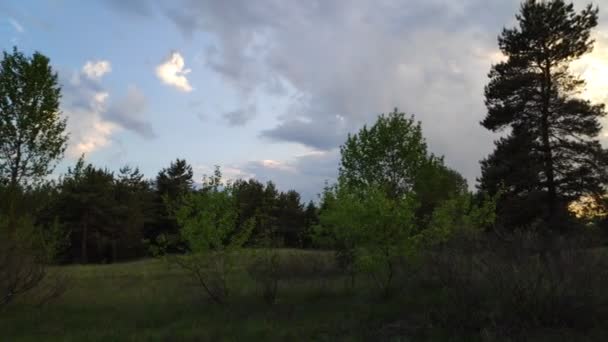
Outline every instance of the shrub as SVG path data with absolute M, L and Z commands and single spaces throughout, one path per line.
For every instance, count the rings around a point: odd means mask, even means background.
M 254 219 L 246 220 L 241 226 L 237 226 L 237 214 L 235 198 L 231 184 L 222 184 L 220 170 L 216 169 L 215 175 L 205 180 L 201 191 L 186 195 L 181 206 L 176 213 L 176 218 L 180 228 L 180 239 L 186 243 L 187 250 L 185 255 L 179 255 L 167 256 L 166 251 L 169 245 L 162 236 L 158 241 L 156 254 L 165 255 L 170 261 L 175 263 L 191 273 L 213 301 L 219 304 L 225 303 L 230 293 L 230 284 L 228 279 L 234 271 L 236 260 L 238 253 L 251 234 L 254 224 Z
M 433 323 L 453 332 L 470 333 L 492 332 L 496 335 L 518 337 L 537 329 L 585 329 L 602 324 L 608 317 L 601 309 L 608 304 L 608 295 L 604 290 L 608 282 L 608 260 L 603 250 L 591 249 L 570 237 L 545 237 L 529 232 L 510 235 L 507 241 L 494 235 L 486 235 L 481 239 L 452 241 L 425 254 L 425 266 L 418 274 L 417 288 L 423 287 L 438 294 L 437 300 L 428 304 L 428 314 Z
M 52 261 L 64 240 L 60 234 L 56 224 L 45 231 L 34 225 L 33 219 L 28 216 L 14 217 L 0 217 L 0 309 L 23 295 L 30 294 L 39 305 L 62 294 L 66 287 L 66 279 L 57 274 L 51 278 L 47 277 L 47 265 Z M 43 282 L 46 277 L 47 281 Z
M 416 203 L 412 197 L 389 198 L 384 191 L 379 188 L 371 187 L 364 191 L 356 191 L 347 187 L 337 186 L 327 190 L 325 197 L 326 208 L 320 213 L 320 224 L 316 229 L 316 234 L 332 247 L 337 249 L 337 262 L 354 278 L 355 272 L 362 273 L 368 275 L 386 297 L 391 293 L 397 267 L 396 262 L 412 252 L 412 243 L 415 232 L 413 222 Z

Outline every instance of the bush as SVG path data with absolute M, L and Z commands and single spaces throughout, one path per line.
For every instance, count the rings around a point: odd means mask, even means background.
M 394 286 L 394 281 L 397 268 L 396 261 L 412 253 L 413 241 L 416 232 L 414 228 L 414 214 L 417 204 L 413 197 L 404 196 L 397 198 L 389 198 L 381 188 L 371 187 L 365 191 L 355 190 L 341 185 L 334 188 L 327 189 L 324 200 L 326 207 L 320 215 L 320 224 L 316 229 L 317 236 L 331 247 L 336 249 L 336 256 L 338 264 L 354 278 L 356 272 L 368 275 L 385 296 L 389 295 Z
M 63 241 L 57 233 L 56 225 L 45 232 L 35 225 L 29 215 L 19 217 L 0 217 L 0 309 L 25 294 L 30 294 L 40 304 L 58 296 L 64 292 L 67 280 L 58 274 L 51 278 L 47 278 L 47 264 L 52 262 L 61 243 Z M 46 278 L 48 282 L 42 282 Z
M 255 223 L 253 218 L 245 221 L 240 227 L 237 223 L 237 208 L 231 184 L 222 184 L 220 170 L 216 169 L 215 175 L 205 180 L 201 191 L 186 195 L 176 213 L 176 218 L 180 228 L 179 234 L 181 239 L 187 246 L 186 254 L 167 256 L 168 260 L 187 270 L 199 283 L 213 301 L 219 304 L 225 303 L 230 293 L 230 284 L 228 279 L 234 271 L 237 256 L 245 242 L 249 239 Z M 157 240 L 153 253 L 166 256 L 167 249 L 170 245 L 167 239 L 162 236 Z
M 418 274 L 417 288 L 423 287 L 439 294 L 429 305 L 428 315 L 432 322 L 449 331 L 468 334 L 472 333 L 491 332 L 498 335 L 517 337 L 536 329 L 585 329 L 598 326 L 608 318 L 608 314 L 600 309 L 608 305 L 608 295 L 605 291 L 608 281 L 608 261 L 606 253 L 602 250 L 588 248 L 577 239 L 558 237 L 549 238 L 529 233 L 508 236 L 508 242 L 493 235 L 475 239 L 453 241 L 427 253 L 424 259 L 424 266 Z

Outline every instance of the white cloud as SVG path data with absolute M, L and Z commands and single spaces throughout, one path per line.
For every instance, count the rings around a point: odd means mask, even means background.
M 12 18 L 8 18 L 8 21 L 15 30 L 19 33 L 23 33 L 25 30 L 24 28 L 16 19 Z
M 106 74 L 111 71 L 111 65 L 109 61 L 103 60 L 98 61 L 87 61 L 83 67 L 82 72 L 90 79 L 94 80 L 98 80 Z
M 128 87 L 126 95 L 119 97 L 111 97 L 100 81 L 103 76 L 111 71 L 110 62 L 102 61 L 87 61 L 79 71 L 60 73 L 63 97 L 60 109 L 67 118 L 67 129 L 70 135 L 67 153 L 69 157 L 76 157 L 84 153 L 88 154 L 107 147 L 115 142 L 112 136 L 123 130 L 131 131 L 146 139 L 154 138 L 155 134 L 150 125 L 145 119 L 146 99 L 140 89 L 133 85 Z
M 189 92 L 193 90 L 186 76 L 192 70 L 188 69 L 185 69 L 185 64 L 184 59 L 179 52 L 173 52 L 167 59 L 157 66 L 156 71 L 157 77 L 164 83 L 176 87 L 179 91 Z
M 111 143 L 111 137 L 120 127 L 109 121 L 104 120 L 102 114 L 106 109 L 109 94 L 104 91 L 91 91 L 81 88 L 78 92 L 67 91 L 66 99 L 63 110 L 64 114 L 68 117 L 68 126 L 67 128 L 70 133 L 70 141 L 67 152 L 68 156 L 75 157 L 95 151 L 107 146 Z M 77 102 L 83 100 L 88 102 L 81 105 Z
M 285 162 L 268 159 L 266 159 L 259 162 L 264 167 L 269 169 L 273 169 L 290 172 L 294 172 L 297 170 L 292 166 Z

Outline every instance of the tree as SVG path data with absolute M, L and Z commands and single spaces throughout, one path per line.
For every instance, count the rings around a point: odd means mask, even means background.
M 39 195 L 45 193 L 43 181 L 45 176 L 51 173 L 56 163 L 61 158 L 66 147 L 67 137 L 65 133 L 66 121 L 61 119 L 59 111 L 60 88 L 57 83 L 57 75 L 52 71 L 48 58 L 37 52 L 32 57 L 28 57 L 14 48 L 12 53 L 3 52 L 3 57 L 0 63 L 0 238 L 0 307 L 12 301 L 20 295 L 35 289 L 39 293 L 46 289 L 52 291 L 42 296 L 53 295 L 60 289 L 52 285 L 52 279 L 41 283 L 46 277 L 46 265 L 54 259 L 62 236 L 58 231 L 56 223 L 50 227 L 44 227 L 36 221 L 44 204 Z M 28 187 L 33 184 L 43 187 Z
M 365 126 L 356 134 L 348 136 L 346 143 L 341 148 L 341 160 L 339 172 L 339 181 L 342 186 L 361 189 L 369 187 L 378 187 L 383 189 L 389 197 L 397 198 L 407 195 L 416 194 L 419 204 L 416 215 L 419 226 L 426 225 L 435 207 L 444 200 L 467 190 L 466 182 L 462 176 L 444 165 L 443 159 L 428 153 L 426 143 L 422 133 L 421 123 L 415 121 L 413 116 L 408 117 L 396 109 L 387 115 L 380 115 L 374 125 L 369 128 Z
M 495 193 L 500 186 L 505 188 L 505 196 L 500 205 L 500 212 L 513 212 L 507 205 L 522 200 L 533 200 L 538 210 L 518 222 L 540 219 L 554 227 L 567 211 L 568 203 L 584 194 L 593 194 L 602 192 L 607 179 L 607 154 L 598 141 L 601 126 L 598 120 L 606 114 L 604 105 L 595 105 L 579 96 L 584 86 L 584 81 L 569 71 L 569 64 L 592 50 L 594 42 L 590 37 L 591 31 L 597 24 L 598 9 L 590 5 L 577 14 L 572 4 L 561 0 L 538 1 L 525 0 L 517 16 L 518 26 L 510 29 L 504 29 L 498 41 L 500 49 L 507 59 L 493 66 L 489 74 L 490 81 L 485 90 L 485 95 L 488 112 L 481 124 L 487 129 L 497 132 L 509 129 L 507 136 L 497 141 L 495 152 L 482 162 L 481 189 Z
M 48 58 L 36 51 L 31 57 L 27 57 L 15 47 L 12 53 L 3 52 L 3 58 L 0 62 L 0 178 L 4 178 L 11 187 L 27 184 L 34 181 L 38 181 L 52 172 L 56 162 L 61 158 L 65 150 L 68 138 L 65 132 L 66 120 L 61 118 L 59 110 L 60 90 L 57 79 L 57 75 L 52 69 Z
M 158 174 L 155 181 L 156 190 L 155 209 L 158 216 L 155 221 L 148 224 L 146 230 L 146 238 L 153 242 L 160 234 L 165 234 L 165 237 L 177 236 L 179 228 L 174 214 L 177 209 L 182 205 L 182 201 L 185 196 L 193 191 L 193 173 L 192 168 L 185 159 L 177 159 L 170 163 L 169 167 L 161 170 Z M 175 240 L 173 244 L 179 244 Z
M 190 272 L 214 302 L 220 304 L 224 303 L 229 295 L 230 285 L 229 278 L 235 267 L 235 255 L 249 238 L 254 225 L 254 219 L 249 219 L 240 226 L 237 225 L 238 211 L 232 185 L 222 183 L 220 170 L 217 168 L 214 175 L 204 180 L 202 191 L 187 194 L 176 213 L 176 217 L 180 227 L 180 237 L 187 244 L 188 254 L 173 256 L 171 260 Z M 161 252 L 165 252 L 167 246 L 161 245 Z
M 171 162 L 169 167 L 161 170 L 157 176 L 156 181 L 157 191 L 161 194 L 168 196 L 170 201 L 173 201 L 191 191 L 193 186 L 193 173 L 192 168 L 185 159 L 178 159 L 173 162 Z
M 277 212 L 276 216 L 277 222 L 277 235 L 281 238 L 284 245 L 290 247 L 301 247 L 302 242 L 301 239 L 305 227 L 304 216 L 304 210 L 299 193 L 294 190 L 290 190 L 287 192 L 280 192 L 277 203 Z
M 138 256 L 143 254 L 142 245 L 144 225 L 148 218 L 151 214 L 150 210 L 151 206 L 152 193 L 148 183 L 144 179 L 138 168 L 133 168 L 129 166 L 124 166 L 119 171 L 114 184 L 114 194 L 115 206 L 113 210 L 113 223 L 107 230 L 110 236 L 112 247 L 112 259 L 115 263 L 119 258 L 133 257 Z
M 304 211 L 304 226 L 305 228 L 300 238 L 302 242 L 302 247 L 309 248 L 313 246 L 313 240 L 312 242 L 313 234 L 313 230 L 315 226 L 319 224 L 319 210 L 313 201 L 311 199 L 307 205 Z
M 92 164 L 85 165 L 84 157 L 80 157 L 74 168 L 69 168 L 68 173 L 62 182 L 58 210 L 62 220 L 71 231 L 71 255 L 78 255 L 81 263 L 88 263 L 91 255 L 89 245 L 97 246 L 96 255 L 98 261 L 102 260 L 103 254 L 102 248 L 107 245 L 103 239 L 109 236 L 114 223 L 113 219 L 116 207 L 114 193 L 114 175 L 107 170 L 95 168 Z
M 341 158 L 339 173 L 340 181 L 346 186 L 358 188 L 373 186 L 379 186 L 385 189 L 390 196 L 397 197 L 411 191 L 421 170 L 431 157 L 427 156 L 427 147 L 423 137 L 420 123 L 415 121 L 413 116 L 408 117 L 396 109 L 387 115 L 381 114 L 374 125 L 369 128 L 365 126 L 356 134 L 349 134 L 346 143 L 340 148 Z
M 354 279 L 354 275 L 359 272 L 369 275 L 387 297 L 392 289 L 397 270 L 397 264 L 402 258 L 410 256 L 417 233 L 414 223 L 414 215 L 417 204 L 414 196 L 391 197 L 381 188 L 372 186 L 364 188 L 352 188 L 338 184 L 325 190 L 324 199 L 327 208 L 320 213 L 320 224 L 316 229 L 316 235 L 322 237 L 324 243 L 337 250 L 338 261 Z

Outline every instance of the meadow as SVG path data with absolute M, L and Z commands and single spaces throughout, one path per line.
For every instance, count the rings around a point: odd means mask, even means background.
M 38 341 L 42 340 L 75 341 L 151 340 L 156 341 L 195 340 L 327 340 L 346 339 L 357 340 L 359 336 L 368 334 L 373 322 L 399 308 L 388 305 L 376 305 L 374 298 L 361 297 L 353 300 L 352 290 L 345 289 L 345 277 L 337 276 L 320 279 L 295 277 L 280 284 L 277 302 L 271 306 L 263 302 L 255 282 L 243 272 L 234 275 L 235 291 L 229 303 L 222 305 L 212 303 L 194 280 L 181 269 L 158 259 L 148 259 L 139 261 L 108 265 L 79 265 L 54 267 L 50 273 L 66 275 L 68 281 L 67 290 L 62 296 L 40 307 L 25 300 L 7 308 L 5 317 L 0 320 L 0 329 L 7 341 Z M 286 250 L 280 252 L 289 258 L 321 259 L 331 263 L 326 253 Z
M 366 277 L 358 277 L 353 287 L 350 278 L 342 273 L 335 263 L 332 252 L 278 249 L 282 267 L 276 302 L 270 305 L 263 300 L 260 287 L 247 272 L 246 266 L 253 258 L 254 252 L 247 250 L 241 252 L 241 263 L 230 279 L 233 291 L 228 302 L 221 305 L 211 302 L 198 283 L 184 270 L 161 259 L 149 259 L 109 265 L 73 265 L 52 267 L 47 281 L 59 275 L 66 277 L 67 288 L 64 294 L 41 306 L 31 300 L 36 296 L 27 296 L 7 307 L 0 315 L 0 327 L 4 341 L 285 341 L 402 341 L 454 340 L 468 341 L 519 340 L 576 341 L 601 340 L 604 333 L 600 325 L 580 328 L 534 328 L 516 336 L 486 327 L 475 327 L 477 306 L 459 292 L 459 296 L 449 296 L 449 287 L 423 286 L 410 280 L 419 278 L 413 268 L 410 276 L 404 275 L 399 283 L 401 289 L 388 298 L 381 296 Z M 587 304 L 585 314 L 592 314 Z M 469 322 L 471 327 L 460 326 Z

